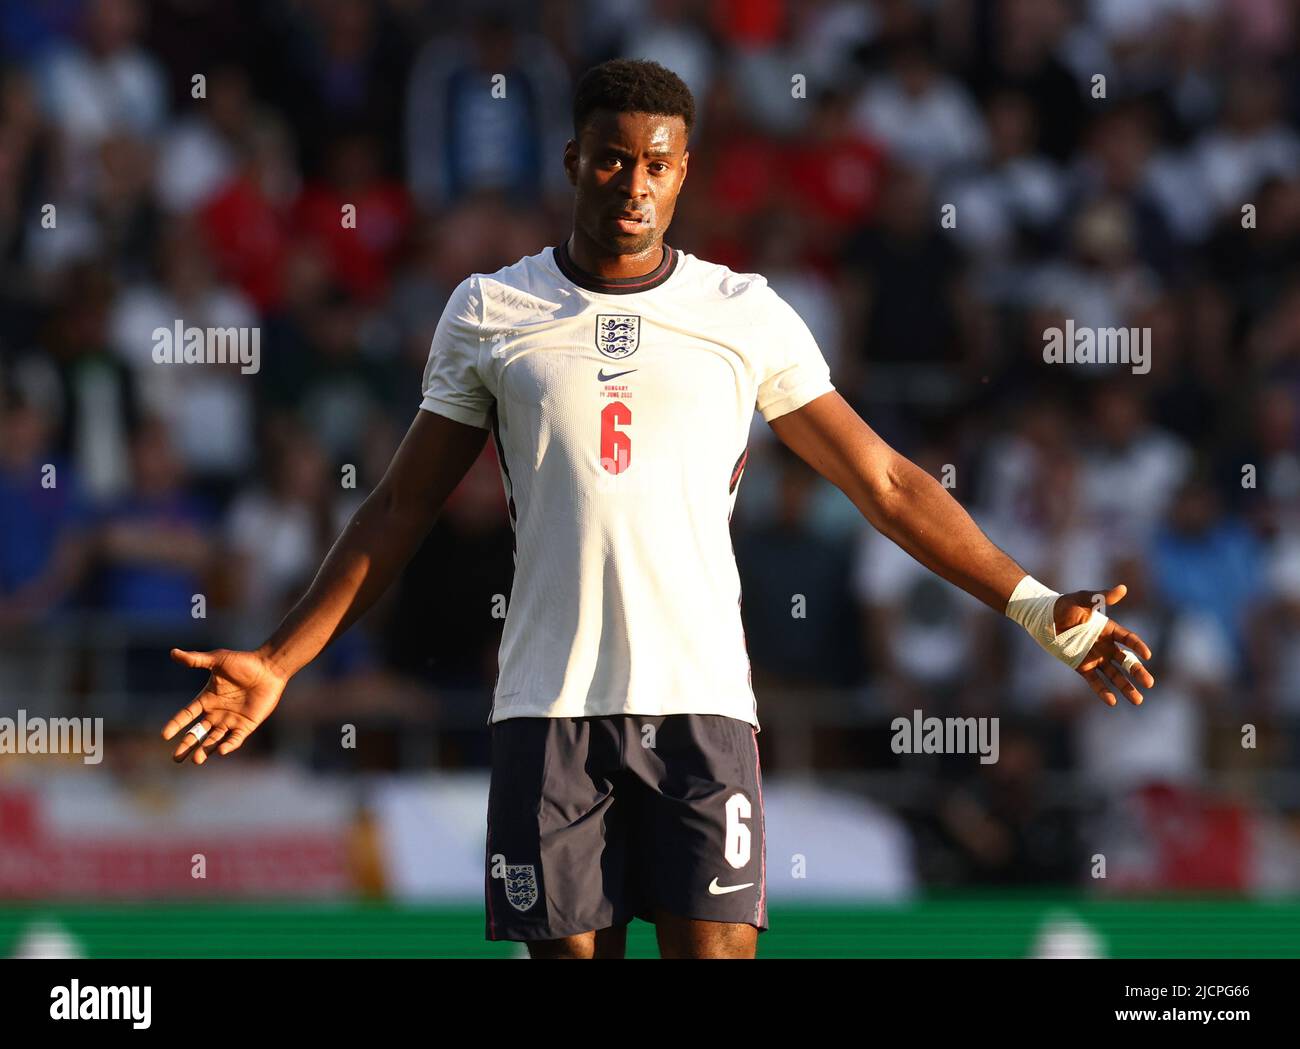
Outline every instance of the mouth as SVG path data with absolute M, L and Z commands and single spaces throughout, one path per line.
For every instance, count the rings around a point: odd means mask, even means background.
M 610 217 L 612 221 L 624 232 L 633 234 L 642 232 L 649 227 L 649 223 L 642 213 L 621 213 Z

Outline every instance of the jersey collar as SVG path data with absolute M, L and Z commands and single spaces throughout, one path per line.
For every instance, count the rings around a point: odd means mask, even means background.
M 647 274 L 624 278 L 604 278 L 590 273 L 578 267 L 569 255 L 566 240 L 552 250 L 557 267 L 565 277 L 576 285 L 587 290 L 607 294 L 628 294 L 650 290 L 666 282 L 676 269 L 680 254 L 664 242 L 661 260 L 657 267 Z

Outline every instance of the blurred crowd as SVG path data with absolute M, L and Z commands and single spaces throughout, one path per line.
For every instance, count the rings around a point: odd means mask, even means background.
M 433 0 L 6 0 L 0 22 L 0 695 L 88 708 L 109 695 L 144 727 L 191 696 L 194 675 L 167 663 L 167 648 L 256 645 L 305 587 L 344 521 L 378 478 L 416 410 L 428 342 L 450 291 L 470 272 L 491 272 L 568 235 L 572 202 L 560 163 L 576 77 L 609 56 L 654 58 L 683 76 L 698 100 L 690 171 L 668 242 L 706 259 L 765 275 L 813 329 L 839 388 L 886 439 L 935 474 L 1027 571 L 1059 590 L 1129 585 L 1116 616 L 1151 644 L 1157 685 L 1143 709 L 1110 709 L 1018 630 L 926 571 L 866 526 L 844 497 L 778 445 L 758 420 L 733 525 L 765 755 L 782 767 L 926 770 L 937 792 L 920 837 L 932 843 L 936 879 L 1053 881 L 1090 814 L 1058 811 L 1045 783 L 1061 772 L 1112 801 L 1106 833 L 1149 844 L 1160 821 L 1203 818 L 1222 863 L 1236 826 L 1198 793 L 1208 781 L 1241 783 L 1245 804 L 1295 812 L 1300 733 L 1300 15 L 1290 0 L 627 0 L 444 3 Z M 444 763 L 481 763 L 501 623 L 493 597 L 510 592 L 512 541 L 490 445 L 394 591 L 291 690 L 286 720 L 347 711 L 444 725 Z M 988 767 L 891 753 L 887 718 L 912 711 L 1003 716 L 1003 760 Z M 151 332 L 175 324 L 261 329 L 261 370 L 156 364 Z M 1150 329 L 1150 368 L 1045 362 L 1044 331 L 1073 325 Z

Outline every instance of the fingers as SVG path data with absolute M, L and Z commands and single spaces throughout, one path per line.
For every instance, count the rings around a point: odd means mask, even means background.
M 173 755 L 175 761 L 181 763 L 190 758 L 197 765 L 201 765 L 207 761 L 214 750 L 225 746 L 236 734 L 240 734 L 241 742 L 248 730 L 240 727 L 235 719 L 230 717 L 220 718 L 205 717 L 201 722 L 190 729 Z M 219 749 L 220 754 L 230 753 L 225 749 Z
M 1101 640 L 1107 647 L 1100 652 L 1106 660 L 1117 660 L 1125 672 L 1135 681 L 1148 688 L 1153 687 L 1155 683 L 1153 675 L 1137 659 L 1133 652 L 1148 660 L 1152 657 L 1151 649 L 1137 634 L 1123 627 L 1111 619 Z M 1120 645 L 1134 652 L 1125 651 Z
M 197 698 L 177 713 L 166 725 L 162 731 L 163 740 L 170 740 L 183 728 L 191 724 L 203 714 L 203 707 L 201 701 Z
M 220 745 L 218 752 L 224 756 L 238 749 L 246 738 L 251 730 L 241 727 L 237 727 L 230 732 L 228 736 Z
M 229 729 L 227 725 L 218 725 L 206 736 L 202 740 L 200 744 L 194 751 L 193 758 L 195 764 L 200 765 L 206 762 L 214 749 L 228 733 Z
M 1126 674 L 1136 682 L 1140 682 L 1144 687 L 1149 688 L 1155 686 L 1154 678 L 1133 653 L 1125 650 L 1119 650 L 1119 661 L 1121 667 Z
M 190 667 L 211 670 L 218 664 L 219 658 L 217 652 L 199 652 L 183 650 L 173 647 L 170 651 L 170 656 L 173 661 Z
M 1122 694 L 1135 706 L 1140 706 L 1145 698 L 1133 682 L 1141 682 L 1146 688 L 1154 685 L 1153 677 L 1131 652 L 1119 648 L 1108 641 L 1096 645 L 1076 670 L 1109 705 L 1115 706 L 1117 702 L 1115 690 Z
M 1152 659 L 1152 654 L 1150 648 L 1137 634 L 1120 626 L 1112 620 L 1111 624 L 1113 628 L 1109 635 L 1111 640 L 1135 651 L 1144 659 Z
M 1134 706 L 1141 705 L 1143 697 L 1114 662 L 1106 662 L 1100 668 L 1105 675 Z
M 192 756 L 196 764 L 202 764 L 212 749 L 226 733 L 223 720 L 218 715 L 218 720 L 205 719 L 197 725 L 193 725 L 173 754 L 173 759 L 179 763 Z M 177 713 L 162 729 L 163 740 L 171 740 L 183 729 L 204 714 L 203 696 L 208 694 L 213 680 L 210 676 L 208 683 L 193 701 Z M 213 670 L 219 664 L 221 652 L 199 652 L 172 648 L 169 655 L 173 661 L 193 668 Z M 200 741 L 205 741 L 203 747 L 199 746 Z
M 1117 698 L 1108 686 L 1108 682 L 1098 669 L 1094 669 L 1084 672 L 1081 668 L 1080 672 L 1089 685 L 1109 706 L 1113 707 L 1117 705 Z
M 1104 592 L 1105 601 L 1107 606 L 1119 603 L 1127 595 L 1127 589 L 1126 585 L 1121 583 L 1117 585 L 1109 590 Z
M 163 730 L 164 739 L 172 739 L 183 727 L 190 726 L 173 754 L 173 760 L 180 764 L 191 758 L 196 765 L 204 765 L 214 750 L 221 755 L 226 755 L 238 749 L 257 725 L 235 712 L 219 711 L 209 712 L 206 717 L 201 702 L 197 699 L 173 718 Z M 202 716 L 202 720 L 195 724 L 195 719 Z
M 211 719 L 205 717 L 202 721 L 190 728 L 173 754 L 173 760 L 179 763 L 183 762 L 194 753 L 199 750 L 198 744 L 212 729 L 213 725 Z

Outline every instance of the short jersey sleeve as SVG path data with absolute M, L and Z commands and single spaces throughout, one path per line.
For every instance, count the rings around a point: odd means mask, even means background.
M 482 381 L 478 369 L 480 342 L 481 290 L 477 275 L 472 275 L 459 284 L 446 304 L 433 338 L 423 378 L 423 400 L 420 408 L 465 424 L 485 429 L 489 428 L 489 415 L 494 398 Z
M 756 327 L 758 374 L 757 409 L 768 422 L 799 408 L 835 388 L 830 378 L 829 367 L 808 326 L 793 308 L 768 287 L 762 287 L 758 296 L 761 308 L 756 312 L 761 321 Z

